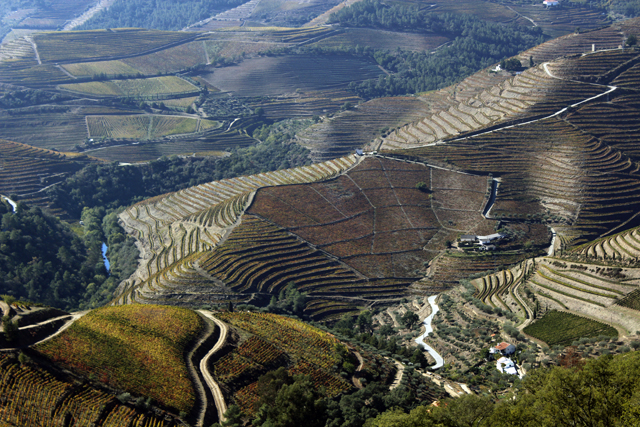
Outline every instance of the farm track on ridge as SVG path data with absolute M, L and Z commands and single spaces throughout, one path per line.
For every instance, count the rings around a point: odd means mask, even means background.
M 228 332 L 228 328 L 226 324 L 215 317 L 211 312 L 201 310 L 198 312 L 213 321 L 220 330 L 220 335 L 218 341 L 215 345 L 200 362 L 199 367 L 214 398 L 216 408 L 218 413 L 219 423 L 223 423 L 226 419 L 224 415 L 227 409 L 224 397 L 218 385 L 211 374 L 208 367 L 209 360 L 226 342 Z M 202 418 L 199 419 L 200 425 L 202 425 Z

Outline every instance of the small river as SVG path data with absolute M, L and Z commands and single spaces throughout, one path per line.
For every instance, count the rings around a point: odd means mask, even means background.
M 102 243 L 102 254 L 105 266 L 108 272 L 110 272 L 110 263 L 106 255 L 108 248 L 106 244 L 104 243 Z
M 17 208 L 17 203 L 5 196 L 2 196 L 2 199 L 7 201 L 12 207 L 13 208 L 13 212 L 15 213 Z
M 444 365 L 444 360 L 440 354 L 438 353 L 431 347 L 424 342 L 424 338 L 426 338 L 433 330 L 431 324 L 434 317 L 437 313 L 439 311 L 439 307 L 435 303 L 436 298 L 437 300 L 437 295 L 428 297 L 428 301 L 431 306 L 432 311 L 430 315 L 424 320 L 424 325 L 426 329 L 425 333 L 419 337 L 415 339 L 416 343 L 421 346 L 432 356 L 435 361 L 435 365 L 431 366 L 430 369 L 438 369 Z

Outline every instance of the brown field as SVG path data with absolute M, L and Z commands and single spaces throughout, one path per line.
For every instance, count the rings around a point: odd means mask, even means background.
M 260 190 L 249 212 L 257 214 L 285 227 L 308 241 L 339 257 L 346 263 L 369 277 L 414 277 L 435 254 L 421 250 L 441 227 L 450 227 L 463 232 L 484 220 L 479 213 L 483 208 L 487 182 L 486 178 L 438 170 L 415 164 L 406 164 L 385 159 L 369 158 L 347 174 L 328 182 L 296 186 L 280 187 Z M 464 199 L 468 212 L 438 208 L 434 201 L 442 198 L 460 204 Z M 414 186 L 421 181 L 431 186 L 431 194 L 419 191 Z M 435 188 L 431 179 L 432 174 L 443 187 Z M 484 184 L 484 189 L 476 195 Z

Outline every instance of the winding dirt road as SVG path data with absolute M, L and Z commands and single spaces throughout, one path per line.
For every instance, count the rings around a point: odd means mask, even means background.
M 219 424 L 226 420 L 224 413 L 226 412 L 227 408 L 223 395 L 218 385 L 213 378 L 208 368 L 208 362 L 211 356 L 217 352 L 226 342 L 228 331 L 227 325 L 215 317 L 211 312 L 203 310 L 197 311 L 214 322 L 220 329 L 220 335 L 218 341 L 215 345 L 200 362 L 199 368 L 213 396 L 217 410 L 219 419 Z
M 68 318 L 68 320 L 59 330 L 45 338 L 33 344 L 28 346 L 31 347 L 45 342 L 51 339 L 65 331 L 68 328 L 76 321 L 85 315 L 89 312 L 89 310 L 80 312 L 72 313 L 68 315 L 61 316 L 49 319 L 45 321 L 30 325 L 19 328 L 19 331 L 26 330 L 50 323 L 57 321 L 61 319 Z M 0 350 L 1 351 L 14 351 L 20 348 L 4 348 Z
M 214 327 L 209 322 L 205 322 L 206 328 L 204 332 L 197 342 L 190 351 L 187 356 L 187 366 L 194 381 L 196 386 L 197 392 L 199 396 L 199 410 L 196 427 L 203 427 L 208 405 L 207 393 L 196 368 L 193 363 L 193 356 L 210 337 L 214 331 Z M 202 317 L 205 317 L 201 314 Z

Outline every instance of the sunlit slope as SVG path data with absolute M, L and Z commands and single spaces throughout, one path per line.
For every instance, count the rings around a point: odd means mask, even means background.
M 551 114 L 545 118 L 532 118 L 517 126 L 507 123 L 490 128 L 483 132 L 469 133 L 447 140 L 444 144 L 390 152 L 450 164 L 465 170 L 492 173 L 500 177 L 501 182 L 492 216 L 521 220 L 532 219 L 552 224 L 566 242 L 583 242 L 634 224 L 640 201 L 637 196 L 639 188 L 638 153 L 635 142 L 639 131 L 634 118 L 639 112 L 637 95 L 625 86 L 616 86 L 617 81 L 633 82 L 640 53 L 617 50 L 555 61 L 542 68 L 555 78 L 559 87 L 573 88 L 569 91 L 548 92 L 540 103 L 531 107 Z M 563 97 L 563 93 L 570 93 L 575 102 Z

